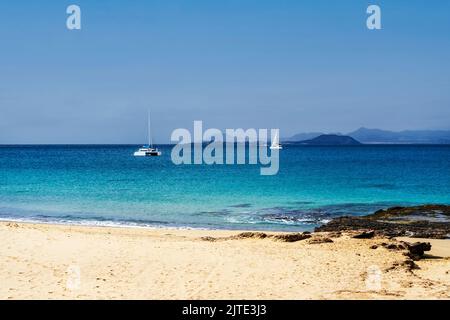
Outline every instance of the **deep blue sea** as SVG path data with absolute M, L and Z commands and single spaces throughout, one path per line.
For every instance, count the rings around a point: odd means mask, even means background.
M 0 146 L 0 219 L 103 225 L 127 225 L 140 226 L 280 230 L 309 230 L 333 217 L 343 215 L 363 215 L 388 206 L 433 203 L 450 204 L 450 146 L 424 146 L 372 145 L 341 147 L 287 146 L 280 153 L 280 171 L 276 176 L 260 176 L 259 165 L 174 165 L 170 158 L 171 146 L 159 146 L 163 153 L 161 157 L 139 158 L 132 155 L 138 146 Z

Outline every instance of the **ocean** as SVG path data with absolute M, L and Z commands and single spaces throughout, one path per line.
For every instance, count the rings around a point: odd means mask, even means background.
M 450 146 L 414 145 L 312 146 L 286 145 L 280 153 L 280 171 L 275 176 L 261 176 L 259 165 L 174 165 L 170 159 L 171 146 L 157 146 L 164 152 L 161 157 L 132 157 L 138 146 L 127 145 L 70 145 L 34 146 L 0 146 L 0 219 L 9 220 L 100 225 L 189 228 L 236 229 L 296 231 L 310 230 L 334 217 L 345 215 L 364 215 L 391 206 L 433 203 L 450 205 Z

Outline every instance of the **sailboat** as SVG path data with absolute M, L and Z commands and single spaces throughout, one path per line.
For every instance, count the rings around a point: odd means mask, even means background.
M 270 147 L 270 149 L 275 149 L 279 150 L 282 149 L 282 145 L 279 142 L 279 133 L 280 132 L 276 131 L 274 138 L 272 141 L 272 143 Z
M 150 156 L 161 156 L 162 153 L 158 149 L 153 147 L 152 139 L 151 134 L 151 129 L 150 112 L 148 112 L 148 134 L 149 144 L 145 145 L 140 148 L 135 152 L 134 151 L 134 156 L 141 156 L 145 157 Z

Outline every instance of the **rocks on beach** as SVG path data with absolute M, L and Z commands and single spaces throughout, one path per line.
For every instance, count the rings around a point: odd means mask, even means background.
M 387 268 L 386 271 L 390 271 L 399 268 L 404 268 L 409 271 L 415 270 L 416 269 L 420 269 L 420 267 L 411 259 L 410 258 L 400 261 L 394 262 L 391 267 Z
M 262 239 L 269 238 L 280 241 L 285 242 L 295 242 L 310 238 L 311 236 L 310 232 L 298 233 L 291 233 L 281 234 L 269 235 L 265 233 L 261 232 L 243 232 L 236 235 L 231 236 L 227 237 L 214 238 L 209 236 L 201 237 L 202 240 L 212 242 L 220 240 L 228 240 L 251 239 Z
M 5 225 L 8 227 L 15 228 L 19 228 L 19 225 L 18 224 L 13 222 L 10 222 Z
M 370 239 L 374 237 L 375 233 L 373 230 L 368 230 L 370 231 L 363 231 L 357 234 L 352 236 L 352 238 L 359 239 Z
M 380 246 L 388 250 L 392 250 L 405 251 L 405 255 L 415 261 L 419 260 L 423 258 L 426 251 L 431 251 L 431 244 L 428 242 L 419 242 L 411 243 L 403 241 L 397 241 L 395 242 L 386 243 L 382 242 Z M 378 247 L 377 245 L 373 245 L 370 249 L 377 249 Z
M 338 238 L 344 236 L 348 239 L 353 239 L 363 241 L 370 240 L 370 250 L 393 250 L 401 252 L 404 258 L 393 263 L 386 271 L 401 268 L 411 271 L 420 267 L 414 262 L 424 258 L 426 252 L 431 250 L 431 244 L 427 242 L 416 242 L 412 243 L 396 240 L 395 237 L 402 236 L 411 236 L 423 238 L 431 238 L 442 239 L 450 237 L 450 206 L 443 206 L 427 205 L 429 206 L 405 207 L 397 207 L 378 211 L 371 215 L 360 217 L 339 217 L 322 226 L 316 228 L 314 233 L 306 232 L 271 234 L 260 232 L 243 232 L 232 236 L 215 238 L 211 237 L 201 237 L 206 241 L 232 240 L 247 239 L 269 239 L 284 242 L 296 242 L 308 239 L 307 244 L 311 245 L 333 243 L 333 238 Z
M 430 251 L 431 249 L 431 244 L 429 243 L 422 242 L 418 242 L 410 244 L 405 242 L 406 245 L 409 252 L 408 256 L 412 259 L 415 260 L 419 260 L 424 257 L 424 252 L 426 251 Z
M 423 259 L 426 252 L 431 250 L 431 244 L 427 242 L 419 242 L 411 243 L 404 241 L 399 241 L 395 239 L 389 239 L 385 237 L 379 238 L 375 236 L 374 230 L 360 230 L 356 231 L 340 232 L 308 233 L 310 232 L 298 233 L 268 234 L 261 232 L 243 232 L 235 235 L 224 237 L 213 237 L 207 236 L 200 239 L 211 242 L 228 240 L 259 239 L 259 240 L 270 239 L 283 242 L 295 242 L 310 239 L 306 242 L 308 245 L 327 244 L 334 243 L 330 236 L 338 237 L 345 236 L 347 240 L 343 241 L 354 241 L 358 240 L 363 241 L 370 240 L 372 244 L 369 248 L 375 250 L 379 248 L 392 251 L 398 251 L 402 253 L 404 258 L 396 261 L 390 266 L 385 269 L 386 272 L 401 268 L 411 272 L 416 269 L 421 268 L 414 262 Z M 384 239 L 389 241 L 379 243 Z
M 450 238 L 450 206 L 442 205 L 422 205 L 424 206 L 402 207 L 393 207 L 385 210 L 381 210 L 369 215 L 360 217 L 346 216 L 335 218 L 326 224 L 316 228 L 315 232 L 335 232 L 365 230 L 373 230 L 375 235 L 379 236 L 392 237 L 407 236 L 421 238 L 446 239 Z
M 237 239 L 256 238 L 259 239 L 263 239 L 267 237 L 268 236 L 266 233 L 260 232 L 242 232 L 244 233 L 239 233 L 238 235 L 230 237 L 230 238 Z
M 328 243 L 332 243 L 334 242 L 331 238 L 327 237 L 317 237 L 309 240 L 308 241 L 309 244 L 319 244 Z
M 311 234 L 307 233 L 291 233 L 289 234 L 284 234 L 276 235 L 272 236 L 274 239 L 285 242 L 295 242 L 306 239 L 311 238 Z

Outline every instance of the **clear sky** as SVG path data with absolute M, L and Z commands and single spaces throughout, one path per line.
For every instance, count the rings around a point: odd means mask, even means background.
M 393 130 L 410 129 L 450 129 L 450 0 L 343 1 L 323 0 L 232 0 L 138 1 L 112 0 L 28 1 L 0 1 L 0 143 L 143 143 L 146 139 L 146 110 L 151 107 L 154 137 L 157 142 L 167 142 L 173 129 L 181 127 L 192 128 L 192 120 L 203 120 L 206 127 L 229 128 L 280 128 L 283 138 L 299 132 L 317 131 L 346 133 L 362 126 Z M 372 31 L 366 28 L 366 9 L 369 4 L 379 4 L 382 10 L 382 30 Z M 69 31 L 66 27 L 66 7 L 71 4 L 80 5 L 82 12 L 82 30 Z

